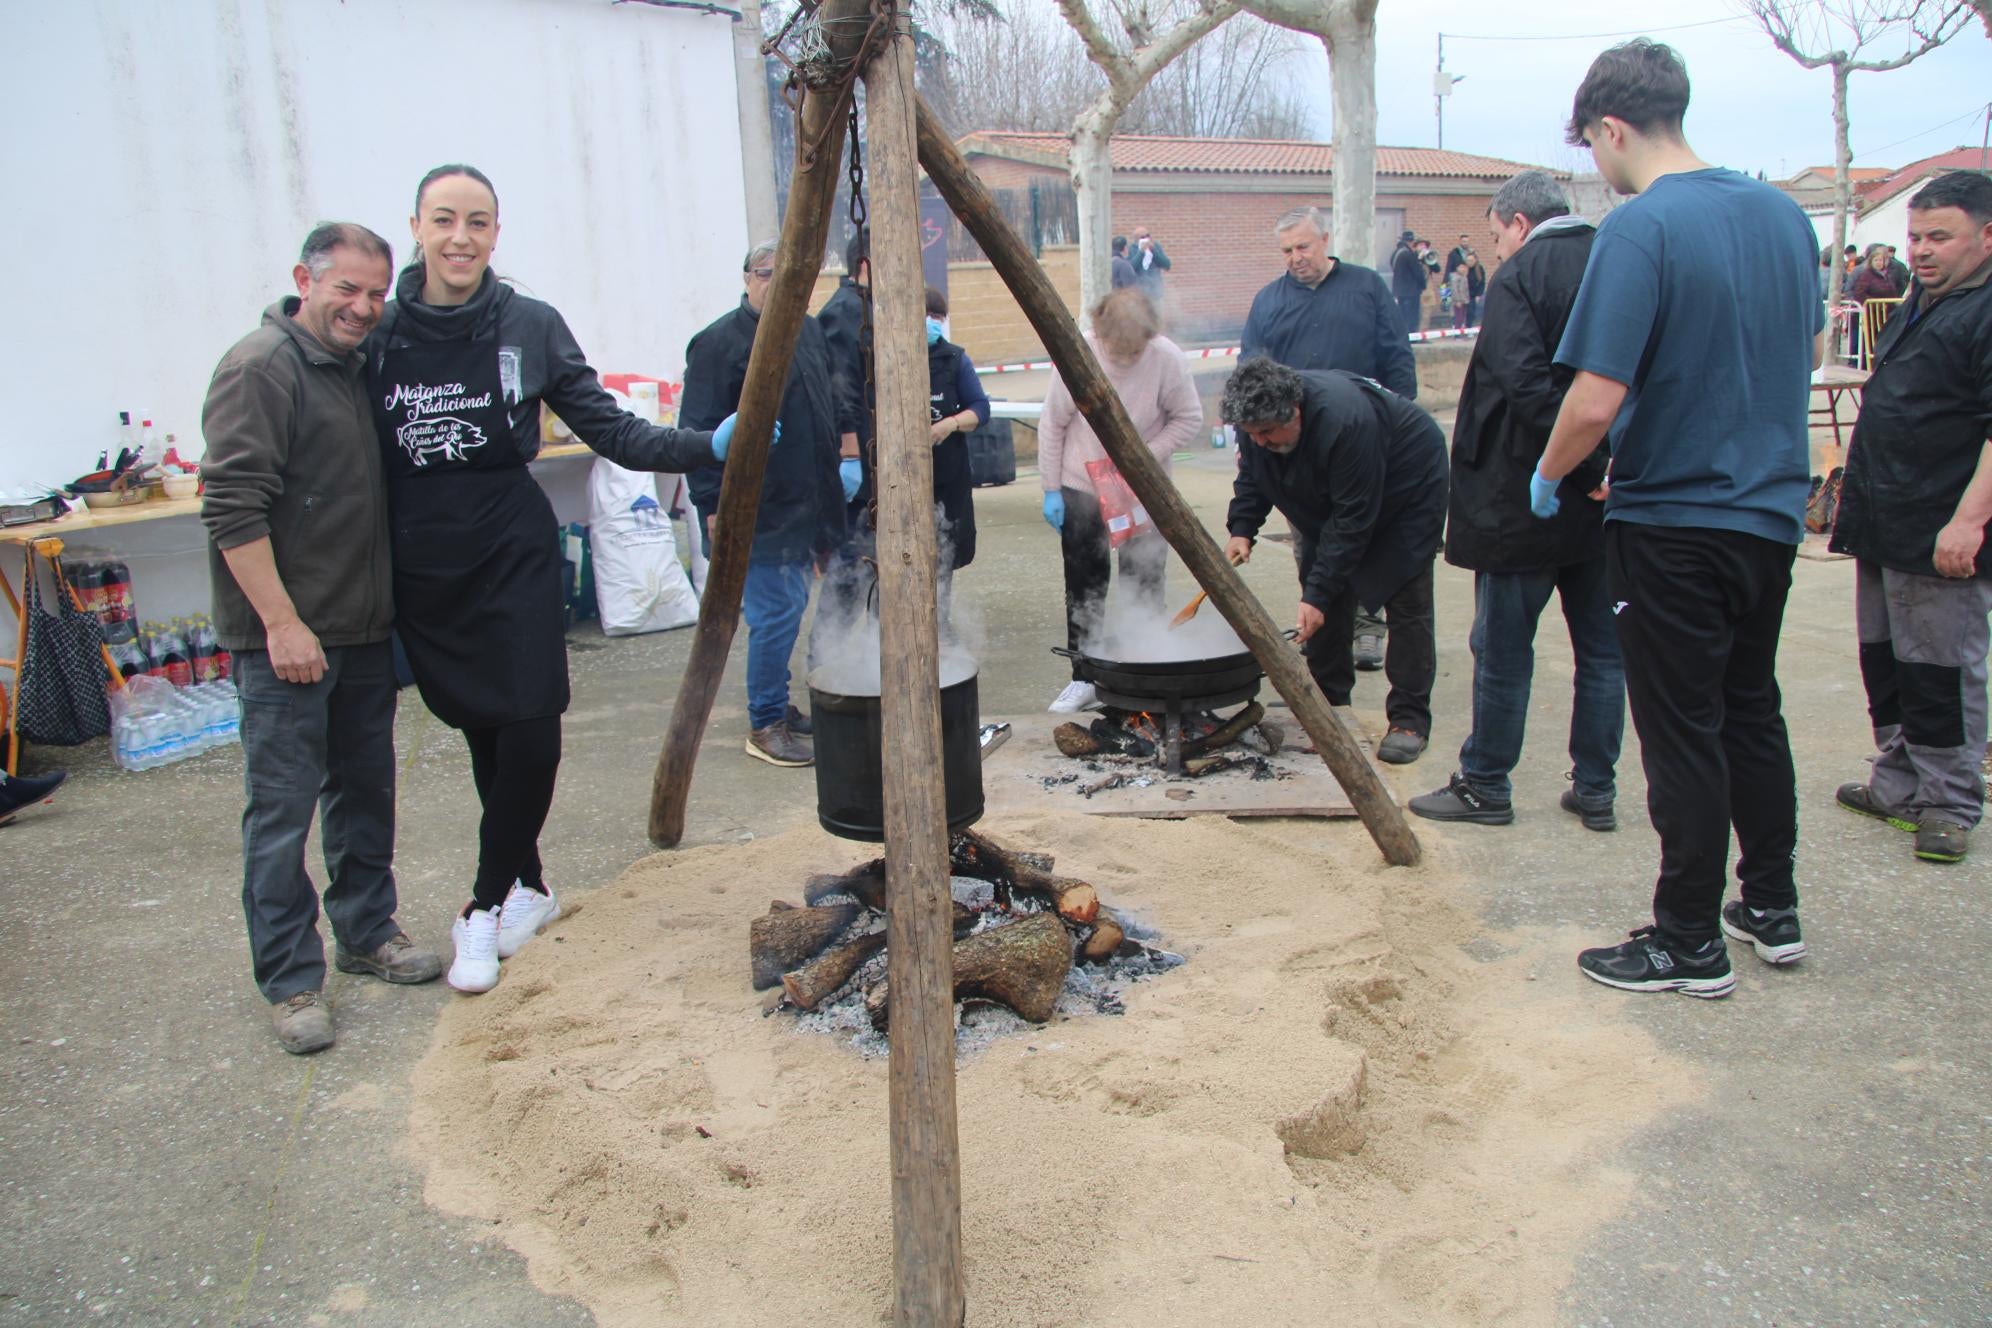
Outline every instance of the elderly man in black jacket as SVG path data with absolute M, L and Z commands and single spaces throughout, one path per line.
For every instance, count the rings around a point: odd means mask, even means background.
M 1410 810 L 1429 819 L 1500 825 L 1514 821 L 1510 776 L 1521 755 L 1533 673 L 1533 643 L 1540 615 L 1553 594 L 1560 597 L 1575 656 L 1575 683 L 1569 738 L 1573 787 L 1562 794 L 1561 806 L 1593 830 L 1615 830 L 1615 769 L 1624 730 L 1624 678 L 1605 570 L 1602 502 L 1595 500 L 1610 457 L 1605 444 L 1563 482 L 1563 501 L 1557 516 L 1541 521 L 1528 512 L 1529 479 L 1548 439 L 1574 371 L 1551 363 L 1586 268 L 1596 228 L 1574 215 L 1562 187 L 1546 172 L 1530 169 L 1502 185 L 1488 214 L 1500 266 L 1488 288 L 1485 320 L 1464 380 L 1455 424 L 1446 559 L 1475 573 L 1475 617 L 1469 640 L 1474 657 L 1472 729 L 1461 747 L 1458 770 L 1445 787 L 1410 800 Z
M 1340 371 L 1300 373 L 1263 356 L 1243 361 L 1228 382 L 1222 400 L 1222 418 L 1240 428 L 1239 467 L 1227 519 L 1228 555 L 1234 564 L 1246 562 L 1267 513 L 1277 506 L 1296 532 L 1302 588 L 1296 627 L 1312 673 L 1331 705 L 1348 706 L 1354 681 L 1351 641 L 1357 607 L 1388 607 L 1391 630 L 1386 660 L 1388 732 L 1378 748 L 1378 759 L 1401 764 L 1418 759 L 1430 733 L 1430 693 L 1436 673 L 1433 608 L 1433 564 L 1441 539 L 1446 506 L 1447 466 L 1443 434 L 1427 412 L 1366 378 Z
M 1992 177 L 1956 171 L 1933 180 L 1909 201 L 1909 244 L 1916 284 L 1880 334 L 1847 462 L 1833 549 L 1854 555 L 1860 660 L 1877 750 L 1869 780 L 1842 785 L 1836 797 L 1842 806 L 1915 833 L 1914 856 L 1932 862 L 1961 862 L 1985 807 L 1981 764 L 1987 748 L 1987 660 L 1992 609 L 1992 417 Z
M 1252 302 L 1242 334 L 1240 360 L 1262 354 L 1297 370 L 1344 370 L 1372 378 L 1409 401 L 1417 395 L 1416 365 L 1387 286 L 1374 270 L 1346 262 L 1328 253 L 1327 222 L 1317 208 L 1303 208 L 1284 214 L 1275 224 L 1275 234 L 1288 271 L 1259 291 Z
M 824 333 L 814 318 L 805 318 L 791 360 L 778 415 L 782 445 L 769 451 L 740 613 L 749 627 L 746 685 L 750 727 L 745 749 L 748 755 L 783 767 L 812 765 L 813 750 L 803 714 L 789 701 L 789 663 L 815 575 L 845 536 L 844 490 L 839 478 L 839 435 L 858 429 L 851 398 L 838 392 Z M 685 429 L 711 429 L 737 409 L 765 297 L 773 276 L 775 243 L 766 241 L 750 251 L 743 266 L 745 293 L 738 307 L 696 334 L 688 345 L 679 424 Z M 723 470 L 710 467 L 687 476 L 694 502 L 710 528 L 717 509 Z

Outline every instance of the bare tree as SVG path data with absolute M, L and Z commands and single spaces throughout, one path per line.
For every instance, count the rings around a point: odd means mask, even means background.
M 1121 118 L 1118 132 L 1209 138 L 1298 139 L 1312 132 L 1310 107 L 1299 93 L 1299 64 L 1308 49 L 1295 33 L 1241 14 L 1189 48 L 1154 78 Z
M 1337 251 L 1355 261 L 1374 266 L 1376 127 L 1376 0 L 1238 0 L 1243 9 L 1271 23 L 1320 38 L 1328 57 L 1333 98 L 1333 240 Z
M 1107 0 L 1121 31 L 1117 39 L 1100 20 L 1090 0 L 1057 0 L 1059 10 L 1080 38 L 1088 57 L 1108 83 L 1071 123 L 1070 174 L 1078 202 L 1080 237 L 1081 307 L 1088 310 L 1109 291 L 1112 172 L 1109 141 L 1122 115 L 1161 69 L 1239 11 L 1235 0 L 1189 0 L 1177 18 L 1157 14 L 1147 0 Z
M 1014 4 L 996 19 L 965 13 L 926 13 L 922 24 L 945 54 L 921 69 L 921 90 L 940 120 L 952 135 L 991 129 L 1065 133 L 1098 90 L 1098 76 L 1090 67 L 1084 52 L 1048 4 Z
M 1947 41 L 1967 23 L 1972 10 L 1960 0 L 1745 0 L 1745 8 L 1780 50 L 1806 69 L 1828 68 L 1831 72 L 1835 142 L 1833 254 L 1843 252 L 1851 200 L 1848 84 L 1852 72 L 1884 72 L 1902 68 Z M 1833 353 L 1838 354 L 1839 329 L 1836 321 L 1832 331 Z
M 1983 22 L 1988 37 L 1992 37 L 1992 0 L 1970 0 L 1971 7 L 1977 12 Z

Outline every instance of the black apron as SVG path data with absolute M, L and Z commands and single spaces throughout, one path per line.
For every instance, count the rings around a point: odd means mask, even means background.
M 511 415 L 539 411 L 537 402 L 521 402 L 518 350 L 483 339 L 389 346 L 382 354 L 373 388 L 375 414 L 388 480 L 397 628 L 425 704 L 441 719 L 455 728 L 482 728 L 564 712 L 569 699 L 560 562 L 553 509 L 516 448 Z
M 952 550 L 951 566 L 957 569 L 968 566 L 975 557 L 977 536 L 972 496 L 973 484 L 967 436 L 957 432 L 932 448 L 933 490 L 947 524 L 940 542 L 944 562 Z M 943 340 L 929 345 L 930 397 L 930 424 L 962 412 L 956 377 L 961 349 Z

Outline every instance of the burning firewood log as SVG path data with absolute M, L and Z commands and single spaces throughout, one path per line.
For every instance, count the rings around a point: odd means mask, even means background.
M 999 899 L 1017 889 L 1052 902 L 1061 916 L 1074 923 L 1091 924 L 1100 907 L 1097 892 L 1089 883 L 1055 875 L 969 829 L 953 836 L 950 842 L 951 865 L 956 873 L 990 881 L 998 887 Z
M 1089 963 L 1104 963 L 1114 957 L 1126 938 L 1126 933 L 1116 916 L 1104 906 L 1097 910 L 1093 934 L 1079 947 L 1079 959 Z
M 885 912 L 885 863 L 882 857 L 861 864 L 842 874 L 829 873 L 812 875 L 805 882 L 805 901 L 812 906 L 833 895 L 844 895 L 877 912 Z M 1013 866 L 1049 877 L 1055 861 L 1050 853 L 1002 850 L 1004 861 Z M 989 874 L 987 870 L 966 870 L 971 860 L 964 857 L 959 842 L 950 844 L 953 854 L 952 869 L 957 874 L 996 882 L 997 878 Z
M 753 987 L 758 990 L 775 986 L 785 974 L 824 950 L 859 914 L 857 905 L 844 905 L 779 909 L 752 920 L 750 927 L 750 951 Z
M 1053 731 L 1054 743 L 1060 752 L 1067 757 L 1082 758 L 1099 754 L 1103 749 L 1102 743 L 1087 729 L 1076 723 L 1067 722 L 1059 724 Z
M 1073 942 L 1062 921 L 1050 914 L 1040 914 L 957 941 L 953 951 L 954 997 L 985 999 L 1003 1004 L 1030 1022 L 1043 1023 L 1051 1017 L 1073 959 Z M 888 983 L 882 980 L 867 993 L 866 1008 L 875 1029 L 886 1032 L 889 1021 Z
M 842 874 L 819 874 L 810 876 L 805 883 L 805 901 L 813 905 L 830 895 L 843 894 L 876 911 L 883 912 L 885 907 L 885 859 L 877 858 L 857 866 Z
M 1185 738 L 1181 744 L 1181 755 L 1186 759 L 1229 745 L 1263 719 L 1265 712 L 1264 706 L 1255 700 L 1210 733 L 1200 738 Z
M 825 1000 L 840 990 L 862 964 L 886 945 L 886 932 L 876 931 L 825 951 L 799 969 L 781 976 L 781 984 L 789 1001 L 804 1010 L 814 1010 Z

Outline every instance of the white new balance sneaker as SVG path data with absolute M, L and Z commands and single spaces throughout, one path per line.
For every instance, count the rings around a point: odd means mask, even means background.
M 500 909 L 473 909 L 467 918 L 460 915 L 453 923 L 452 930 L 455 956 L 447 975 L 447 983 L 458 991 L 475 994 L 491 990 L 498 983 L 500 972 L 498 949 Z
M 500 960 L 511 958 L 547 925 L 559 917 L 560 908 L 556 897 L 549 887 L 545 893 L 530 889 L 516 880 L 502 906 L 496 952 Z
M 1097 695 L 1094 683 L 1075 681 L 1068 684 L 1048 707 L 1048 712 L 1063 714 L 1076 713 L 1097 705 Z

